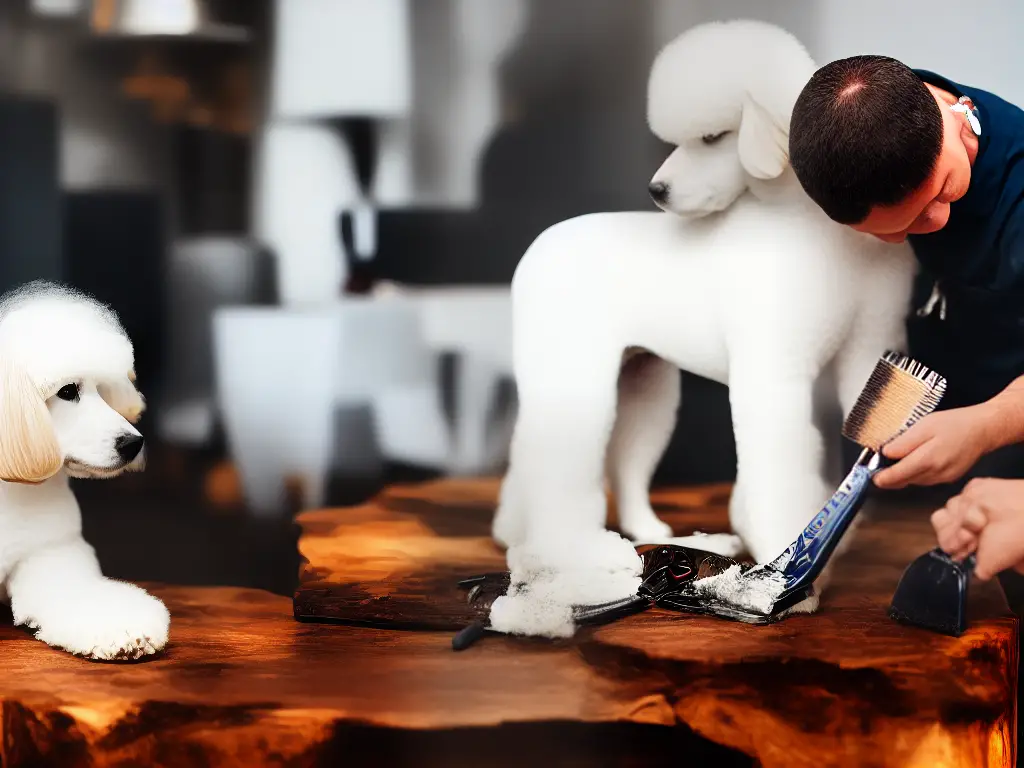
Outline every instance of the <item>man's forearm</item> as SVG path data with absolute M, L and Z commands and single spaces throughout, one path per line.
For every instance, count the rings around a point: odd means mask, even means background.
M 1003 392 L 977 407 L 983 419 L 990 451 L 1009 445 L 1024 442 L 1024 375 L 1013 381 Z

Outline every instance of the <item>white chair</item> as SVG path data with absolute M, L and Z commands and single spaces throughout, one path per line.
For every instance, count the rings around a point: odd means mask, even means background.
M 246 500 L 257 514 L 268 514 L 283 507 L 285 476 L 299 470 L 313 504 L 327 471 L 331 445 L 331 405 L 339 372 L 338 356 L 331 352 L 340 346 L 341 326 L 334 311 L 287 312 L 276 310 L 233 308 L 218 310 L 214 318 L 215 369 L 218 401 L 229 448 L 238 468 Z
M 362 462 L 377 455 L 377 446 L 370 442 L 353 445 L 346 433 L 334 434 L 338 407 L 370 406 L 374 395 L 386 387 L 424 381 L 432 372 L 433 363 L 420 335 L 418 317 L 413 307 L 399 302 L 355 298 L 323 308 L 309 309 L 267 308 L 228 308 L 219 310 L 213 319 L 217 397 L 231 454 L 238 466 L 246 500 L 256 514 L 270 514 L 282 508 L 285 477 L 296 474 L 303 482 L 305 507 L 322 505 L 327 475 L 340 451 Z
M 494 425 L 491 419 L 491 410 L 500 380 L 512 377 L 511 301 L 509 287 L 468 286 L 418 289 L 402 287 L 398 296 L 416 308 L 426 346 L 435 354 L 454 353 L 459 355 L 455 381 L 456 404 L 453 429 L 447 436 L 441 413 L 441 397 L 436 380 L 392 385 L 373 398 L 379 438 L 385 456 L 441 469 L 453 474 L 485 474 L 497 471 L 506 459 L 512 419 Z

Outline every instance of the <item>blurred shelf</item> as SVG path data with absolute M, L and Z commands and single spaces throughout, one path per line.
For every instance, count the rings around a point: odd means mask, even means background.
M 86 42 L 99 43 L 119 43 L 136 41 L 143 42 L 164 41 L 178 43 L 185 45 L 218 44 L 247 45 L 253 41 L 253 32 L 248 28 L 240 25 L 224 24 L 206 24 L 187 33 L 136 33 L 120 30 L 105 32 L 89 31 L 86 37 Z

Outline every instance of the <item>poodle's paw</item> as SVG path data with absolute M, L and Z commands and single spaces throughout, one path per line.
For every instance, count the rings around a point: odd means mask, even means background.
M 816 612 L 820 603 L 820 595 L 816 590 L 814 593 L 800 602 L 779 614 L 782 618 L 798 614 L 810 614 Z
M 759 563 L 770 562 L 782 553 L 798 538 L 805 527 L 829 500 L 833 489 L 818 475 L 809 475 L 804 477 L 791 478 L 785 487 L 775 487 L 752 493 L 746 489 L 735 489 L 730 506 L 730 526 L 744 541 L 752 558 Z
M 627 539 L 612 531 L 605 530 L 581 537 L 574 559 L 584 569 L 605 569 L 611 572 L 620 572 L 639 573 L 642 569 L 642 562 L 633 544 Z
M 642 562 L 632 542 L 613 531 L 602 530 L 578 536 L 570 552 L 559 555 L 564 560 L 566 557 L 574 570 L 595 572 L 600 571 L 611 573 L 619 572 L 638 573 L 642 570 Z
M 490 613 L 491 628 L 499 632 L 552 637 L 570 637 L 575 630 L 574 607 L 603 604 L 637 595 L 641 582 L 642 561 L 631 544 L 614 533 L 605 531 L 603 535 L 578 536 L 574 538 L 575 548 L 563 546 L 550 547 L 550 538 L 540 542 L 535 540 L 507 551 L 512 582 L 507 593 L 494 601 Z
M 746 544 L 749 553 L 756 562 L 761 563 L 771 562 L 788 549 L 800 536 L 803 530 L 821 508 L 820 504 L 813 506 L 806 504 L 796 508 L 813 511 L 794 516 L 792 508 L 784 510 L 779 508 L 772 509 L 766 507 L 758 510 L 758 516 L 741 528 L 733 527 Z
M 71 588 L 59 605 L 47 605 L 42 613 L 19 622 L 36 629 L 36 637 L 50 645 L 91 659 L 114 661 L 134 660 L 161 651 L 167 643 L 170 619 L 168 610 L 162 602 L 135 585 L 108 579 L 104 579 L 80 588 Z
M 670 538 L 661 543 L 671 544 L 705 551 L 731 558 L 736 558 L 746 550 L 741 538 L 733 534 L 722 533 L 710 534 L 702 534 L 698 533 L 688 536 Z
M 634 510 L 624 515 L 620 509 L 620 527 L 624 535 L 636 544 L 655 544 L 662 543 L 673 536 L 673 531 L 671 527 L 659 519 L 649 506 L 646 510 Z
M 613 531 L 601 530 L 562 536 L 551 536 L 542 540 L 532 539 L 522 546 L 509 551 L 508 560 L 510 570 L 519 573 L 533 573 L 543 571 L 566 572 L 613 573 L 620 572 L 638 575 L 642 569 L 642 561 L 635 548 L 629 541 Z
M 746 544 L 747 551 L 754 562 L 761 564 L 771 562 L 784 552 L 791 545 L 792 541 L 774 535 L 766 536 L 748 532 L 742 532 L 741 536 Z

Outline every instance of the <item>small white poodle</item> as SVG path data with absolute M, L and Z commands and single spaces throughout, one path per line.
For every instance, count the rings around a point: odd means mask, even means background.
M 673 431 L 680 398 L 678 368 L 728 385 L 738 458 L 737 478 L 730 505 L 730 523 L 751 555 L 762 562 L 779 554 L 814 516 L 836 486 L 825 466 L 826 444 L 837 440 L 842 414 L 848 413 L 882 351 L 904 346 L 904 323 L 915 266 L 909 246 L 890 246 L 830 221 L 804 194 L 788 165 L 788 129 L 792 106 L 816 66 L 800 43 L 781 29 L 760 22 L 738 21 L 695 26 L 667 46 L 656 59 L 649 80 L 648 120 L 654 133 L 676 147 L 650 183 L 652 197 L 665 212 L 593 214 L 562 222 L 542 233 L 520 261 L 513 282 L 513 344 L 519 411 L 493 534 L 505 546 L 527 546 L 532 558 L 556 567 L 626 568 L 637 560 L 629 542 L 606 534 L 606 477 L 616 498 L 621 530 L 635 542 L 664 541 L 672 532 L 653 512 L 648 497 L 650 478 Z M 704 536 L 690 544 L 735 555 L 739 541 Z
M 33 629 L 37 638 L 51 645 L 92 659 L 115 660 L 135 659 L 161 650 L 168 640 L 169 614 L 164 604 L 137 586 L 103 577 L 92 547 L 82 537 L 80 511 L 67 478 L 109 478 L 143 465 L 143 437 L 134 426 L 145 406 L 134 384 L 134 348 L 113 311 L 93 299 L 52 283 L 35 282 L 0 298 L 0 598 L 9 600 L 15 623 Z

